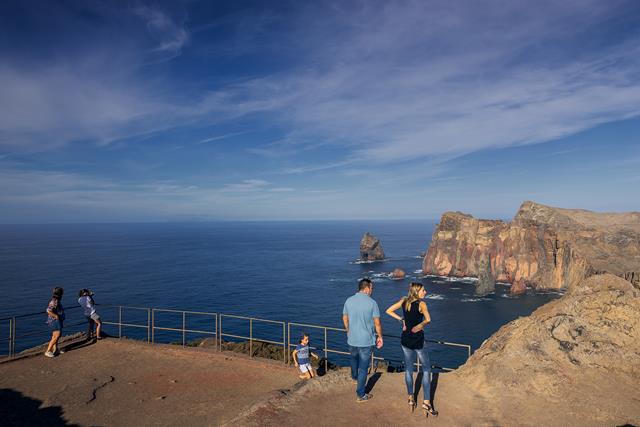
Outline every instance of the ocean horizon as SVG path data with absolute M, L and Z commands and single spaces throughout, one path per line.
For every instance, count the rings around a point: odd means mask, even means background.
M 97 304 L 119 305 L 213 312 L 341 328 L 342 307 L 346 298 L 356 292 L 357 279 L 370 276 L 375 284 L 373 297 L 379 304 L 385 334 L 400 335 L 399 325 L 383 311 L 405 295 L 410 281 L 422 281 L 428 292 L 426 299 L 433 321 L 426 329 L 426 338 L 470 344 L 474 350 L 499 327 L 520 316 L 528 315 L 537 307 L 558 297 L 559 293 L 532 293 L 512 298 L 507 284 L 497 284 L 495 293 L 485 297 L 475 297 L 472 278 L 457 279 L 421 275 L 422 253 L 427 249 L 436 221 L 229 221 L 178 223 L 136 223 L 0 225 L 0 271 L 2 275 L 5 303 L 0 309 L 0 318 L 41 311 L 43 318 L 30 320 L 29 331 L 47 331 L 44 312 L 54 285 L 66 288 L 63 303 L 68 310 L 77 306 L 77 291 L 83 288 L 93 289 Z M 360 239 L 365 232 L 371 232 L 380 239 L 388 259 L 382 262 L 358 263 Z M 435 347 L 431 349 L 435 364 L 454 367 L 465 361 L 465 352 Z M 380 354 L 389 359 L 401 360 L 399 343 L 388 340 Z M 387 275 L 396 268 L 404 270 L 408 276 L 403 280 L 391 280 Z M 345 346 L 337 334 L 330 339 L 335 346 Z M 104 308 L 104 316 L 113 317 L 114 313 Z M 226 327 L 244 328 L 229 321 Z M 312 330 L 312 342 L 321 335 Z

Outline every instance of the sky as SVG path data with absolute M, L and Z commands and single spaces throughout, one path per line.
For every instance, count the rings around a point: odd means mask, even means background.
M 438 219 L 443 212 L 456 209 L 483 218 L 511 218 L 525 199 L 560 207 L 608 211 L 640 211 L 640 2 L 636 1 L 382 1 L 257 2 L 175 1 L 8 1 L 0 3 L 0 223 L 145 222 L 149 221 Z

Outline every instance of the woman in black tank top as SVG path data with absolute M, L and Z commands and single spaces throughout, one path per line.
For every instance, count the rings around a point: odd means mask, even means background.
M 431 366 L 424 340 L 424 333 L 423 329 L 431 320 L 426 304 L 423 299 L 427 293 L 422 283 L 411 282 L 408 295 L 386 309 L 386 313 L 402 323 L 401 343 L 405 361 L 405 379 L 408 396 L 408 402 L 411 408 L 415 407 L 413 373 L 416 354 L 419 359 L 423 369 L 422 386 L 424 397 L 422 408 L 426 410 L 428 415 L 438 416 L 438 412 L 433 407 L 430 389 Z M 402 307 L 403 317 L 399 316 L 396 311 Z

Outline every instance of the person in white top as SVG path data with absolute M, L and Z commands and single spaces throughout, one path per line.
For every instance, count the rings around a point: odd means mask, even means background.
M 89 323 L 87 335 L 88 340 L 92 338 L 93 328 L 93 323 L 97 324 L 96 325 L 96 336 L 97 340 L 102 339 L 101 332 L 101 327 L 102 323 L 100 317 L 96 311 L 95 307 L 95 303 L 93 299 L 93 292 L 88 289 L 82 289 L 79 293 L 79 297 L 78 302 L 80 306 L 84 309 L 84 314 L 87 319 Z

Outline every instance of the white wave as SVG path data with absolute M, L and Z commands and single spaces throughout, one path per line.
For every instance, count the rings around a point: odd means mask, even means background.
M 421 274 L 422 272 L 422 270 L 420 269 L 418 270 L 416 270 L 412 273 L 417 274 Z
M 459 301 L 464 302 L 477 302 L 484 301 L 488 301 L 491 299 L 485 298 L 463 298 Z
M 425 297 L 425 299 L 434 300 L 444 300 L 446 299 L 444 295 L 438 294 L 427 294 Z

